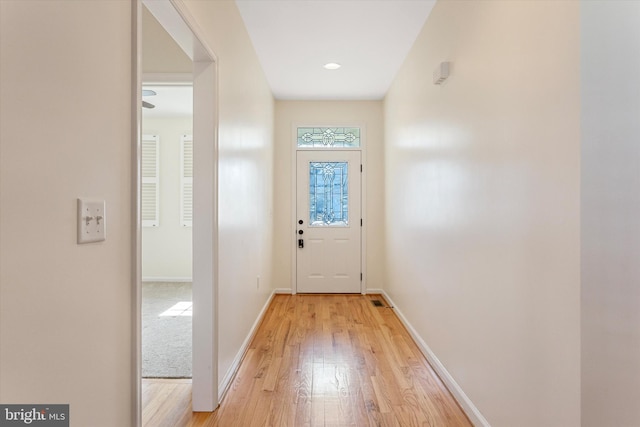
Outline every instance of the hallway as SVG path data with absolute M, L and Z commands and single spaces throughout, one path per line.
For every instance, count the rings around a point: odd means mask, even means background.
M 293 24 L 277 26 L 263 14 L 253 14 L 260 29 L 301 29 L 288 38 L 304 47 L 297 55 L 277 41 L 268 44 L 281 55 L 269 55 L 279 78 L 296 72 L 287 64 L 309 67 L 294 80 L 324 96 L 282 96 L 269 78 L 244 13 L 247 8 L 268 8 L 272 0 L 0 0 L 0 404 L 69 404 L 72 426 L 140 427 L 142 400 L 150 400 L 144 415 L 153 416 L 154 390 L 173 401 L 184 387 L 195 391 L 179 409 L 189 418 L 178 422 L 229 425 L 269 420 L 286 423 L 410 424 L 423 418 L 444 425 L 465 421 L 454 402 L 440 394 L 443 390 L 391 312 L 398 316 L 473 425 L 485 427 L 640 427 L 640 152 L 640 0 L 516 1 L 431 0 L 433 8 L 405 52 L 392 43 L 392 13 L 383 15 L 371 38 L 363 37 L 354 24 L 375 24 L 367 6 L 400 10 L 400 0 L 282 1 L 271 12 Z M 195 213 L 192 234 L 210 240 L 205 252 L 190 247 L 207 274 L 192 274 L 207 294 L 194 300 L 193 310 L 204 333 L 194 335 L 196 367 L 207 374 L 169 388 L 141 386 L 142 181 L 141 134 L 142 82 L 155 73 L 161 83 L 168 73 L 187 74 L 216 89 L 197 93 L 210 112 L 201 130 L 212 137 L 198 139 L 210 150 L 193 156 L 214 165 L 197 189 L 211 188 L 194 206 L 206 207 L 207 215 Z M 236 370 L 274 293 L 297 293 L 297 238 L 297 127 L 359 127 L 361 128 L 361 218 L 361 283 L 365 294 L 382 294 L 394 308 L 375 308 L 343 295 L 320 310 L 310 296 L 276 296 L 271 321 L 265 323 L 240 372 Z M 192 39 L 159 44 L 157 60 L 143 52 L 143 2 L 163 9 L 160 27 Z M 348 89 L 369 89 L 368 79 L 391 61 L 380 49 L 404 54 L 404 61 L 375 96 L 326 95 L 350 78 Z M 160 189 L 171 187 L 152 171 L 167 167 L 164 157 L 146 172 L 157 177 L 156 193 L 157 230 L 187 223 L 172 215 L 184 197 L 169 206 Z M 181 125 L 178 135 L 159 139 L 159 152 L 178 160 L 180 138 L 192 132 Z M 85 244 L 81 229 L 99 220 L 107 240 Z M 210 412 L 219 401 L 218 387 L 231 388 L 216 416 L 199 415 L 192 420 L 192 408 Z M 77 199 L 104 203 L 103 215 L 85 215 Z M 365 46 L 378 52 L 360 73 L 355 63 Z M 188 55 L 190 67 L 164 67 L 181 50 Z M 179 173 L 171 184 L 175 196 L 188 187 L 189 177 Z M 215 57 L 216 73 L 199 73 L 192 64 L 203 65 Z M 329 35 L 348 51 L 342 56 L 328 47 Z M 348 6 L 355 16 L 346 24 L 338 6 Z M 207 55 L 195 52 L 192 34 L 203 43 Z M 314 8 L 328 8 L 329 19 L 319 19 Z M 305 14 L 292 20 L 288 7 L 298 8 Z M 308 45 L 309 36 L 320 37 L 319 49 Z M 339 70 L 324 69 L 330 61 L 343 65 Z M 449 63 L 449 77 L 441 82 L 444 63 Z M 156 405 L 161 413 L 174 405 Z
M 238 373 L 218 410 L 214 414 L 190 412 L 190 385 L 185 380 L 169 381 L 146 381 L 143 385 L 143 424 L 148 427 L 177 426 L 246 426 L 261 425 L 284 426 L 413 426 L 422 425 L 454 427 L 471 425 L 453 398 L 430 367 L 393 311 L 380 295 L 298 295 L 275 295 L 247 352 Z M 380 300 L 384 306 L 374 307 L 372 300 Z

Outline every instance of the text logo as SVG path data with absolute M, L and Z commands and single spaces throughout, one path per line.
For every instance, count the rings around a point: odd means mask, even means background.
M 69 404 L 44 405 L 32 404 L 27 404 L 21 405 L 13 404 L 11 405 L 0 405 L 0 427 L 32 426 L 39 427 L 69 427 Z

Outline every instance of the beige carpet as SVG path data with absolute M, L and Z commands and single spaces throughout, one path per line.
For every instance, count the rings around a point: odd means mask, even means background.
M 144 282 L 142 286 L 142 374 L 143 378 L 191 378 L 192 372 L 192 318 L 189 314 L 189 305 L 192 300 L 191 283 Z

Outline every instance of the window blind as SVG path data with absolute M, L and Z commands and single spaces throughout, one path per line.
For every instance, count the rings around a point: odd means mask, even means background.
M 155 227 L 159 226 L 159 137 L 156 135 L 143 135 L 142 139 L 141 156 L 141 173 L 142 177 L 141 200 L 141 208 L 142 226 L 147 227 Z
M 180 217 L 181 225 L 187 227 L 191 227 L 193 223 L 193 139 L 192 135 L 183 135 L 181 138 L 181 176 Z

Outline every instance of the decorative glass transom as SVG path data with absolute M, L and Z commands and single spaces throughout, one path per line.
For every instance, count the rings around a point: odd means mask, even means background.
M 348 226 L 348 162 L 310 162 L 310 186 L 309 190 L 310 216 L 309 220 L 310 226 Z
M 343 128 L 313 127 L 297 128 L 297 146 L 304 148 L 308 147 L 319 148 L 349 148 L 360 147 L 360 128 Z

